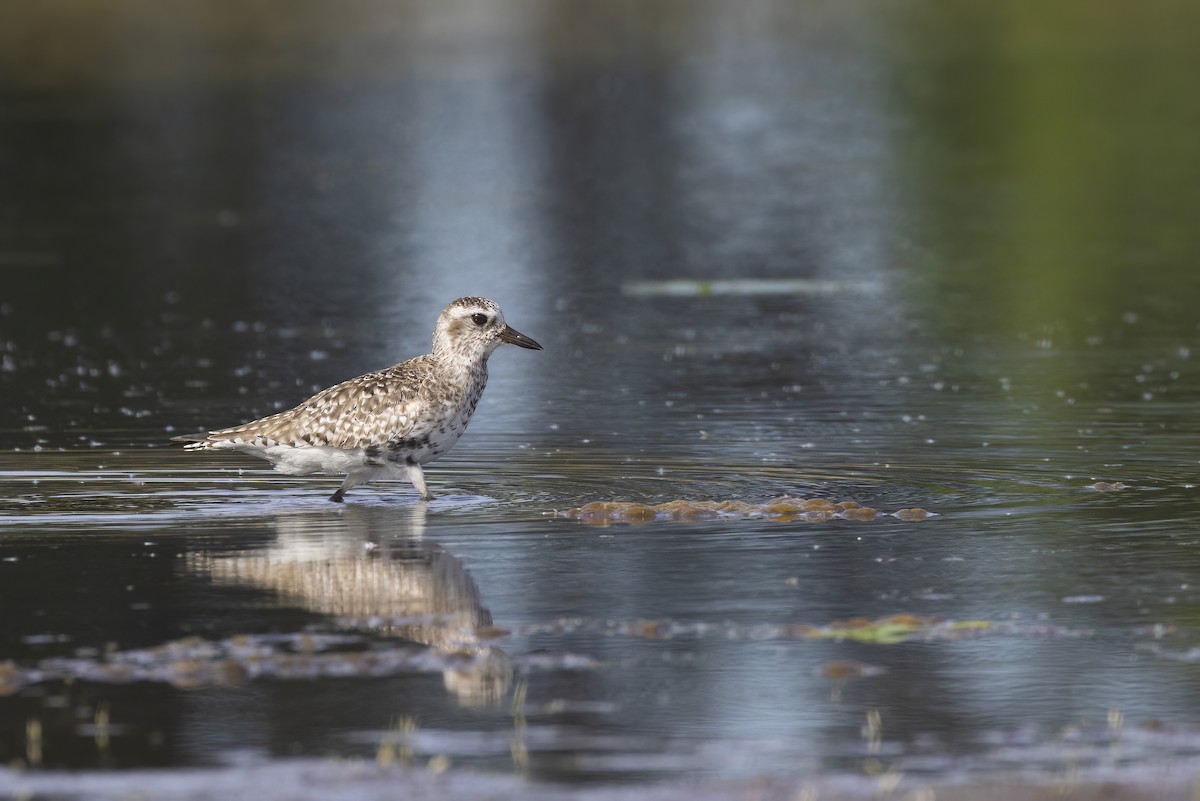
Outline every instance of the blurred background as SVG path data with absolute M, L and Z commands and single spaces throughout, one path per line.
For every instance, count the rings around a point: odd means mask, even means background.
M 431 756 L 577 783 L 703 774 L 863 770 L 869 756 L 942 776 L 1034 766 L 1050 773 L 1178 761 L 1194 776 L 1200 728 L 1196 463 L 1200 280 L 1200 5 L 1190 0 L 603 0 L 241 0 L 44 0 L 5 5 L 0 41 L 0 609 L 37 610 L 0 621 L 0 656 L 27 670 L 66 654 L 90 671 L 110 646 L 152 648 L 171 640 L 351 629 L 375 650 L 463 636 L 486 624 L 514 632 L 481 670 L 300 683 L 284 679 L 196 690 L 163 682 L 0 685 L 0 764 L 29 758 L 27 719 L 45 721 L 47 766 L 219 765 L 237 747 L 262 756 L 371 756 L 399 719 L 420 716 Z M 440 308 L 464 294 L 489 295 L 545 352 L 501 349 L 471 432 L 427 474 L 440 499 L 425 511 L 404 486 L 372 485 L 343 514 L 325 503 L 332 481 L 282 479 L 252 460 L 166 450 L 171 434 L 233 424 L 292 406 L 320 388 L 425 351 Z M 940 512 L 928 522 L 716 520 L 593 529 L 547 514 L 599 499 L 767 499 L 784 493 Z M 446 631 L 400 634 L 353 618 L 319 589 L 346 576 L 374 577 L 365 601 L 430 594 L 458 617 Z M 779 634 L 840 619 L 897 614 L 988 623 L 987 634 L 881 645 Z M 107 703 L 126 729 L 113 757 L 79 727 Z M 864 681 L 831 687 L 828 665 L 849 661 L 881 668 Z M 523 763 L 507 738 L 524 733 L 527 691 L 532 737 Z M 396 608 L 427 610 L 422 596 Z
M 453 296 L 484 293 L 502 302 L 513 325 L 552 346 L 538 364 L 585 390 L 638 384 L 639 338 L 664 325 L 685 342 L 718 316 L 730 318 L 752 352 L 784 327 L 815 325 L 796 346 L 845 362 L 884 338 L 922 338 L 934 348 L 1138 336 L 1145 332 L 1194 332 L 1197 289 L 1200 97 L 1189 87 L 1200 61 L 1196 4 L 1184 2 L 871 2 L 578 2 L 567 0 L 327 3 L 55 0 L 10 7 L 0 28 L 0 437 L 16 446 L 78 444 L 98 430 L 106 441 L 138 441 L 169 426 L 215 425 L 299 401 L 310 389 L 414 355 L 426 342 L 437 311 Z M 713 304 L 630 297 L 631 281 L 724 279 L 825 279 L 824 296 L 782 287 Z M 1062 362 L 1048 386 L 1077 376 Z M 520 375 L 534 360 L 514 358 L 506 369 Z

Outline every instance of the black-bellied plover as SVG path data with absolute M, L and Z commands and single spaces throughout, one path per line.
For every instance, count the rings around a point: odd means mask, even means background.
M 187 443 L 187 450 L 235 450 L 269 460 L 279 472 L 294 475 L 321 474 L 347 476 L 330 500 L 340 502 L 351 487 L 385 476 L 409 479 L 424 500 L 432 499 L 421 466 L 444 455 L 463 434 L 486 385 L 488 357 L 504 342 L 541 351 L 541 345 L 507 325 L 498 304 L 483 297 L 463 297 L 449 303 L 437 320 L 431 353 L 331 386 L 292 409 L 239 426 L 172 438 Z

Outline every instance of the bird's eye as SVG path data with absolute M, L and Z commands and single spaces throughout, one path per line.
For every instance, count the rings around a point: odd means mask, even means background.
M 474 323 L 478 326 L 483 327 L 488 321 L 488 316 L 482 313 L 474 313 L 471 318 Z

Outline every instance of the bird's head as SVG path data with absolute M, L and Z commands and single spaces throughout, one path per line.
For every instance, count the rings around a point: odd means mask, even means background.
M 541 345 L 507 325 L 499 305 L 489 299 L 480 297 L 461 297 L 448 304 L 439 317 L 434 333 L 433 350 L 435 355 L 451 355 L 472 360 L 489 356 L 501 344 L 513 344 L 529 349 L 542 350 Z

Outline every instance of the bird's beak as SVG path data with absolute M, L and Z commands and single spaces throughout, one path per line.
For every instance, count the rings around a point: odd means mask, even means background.
M 532 339 L 520 333 L 514 329 L 506 325 L 498 334 L 498 338 L 503 342 L 517 345 L 524 348 L 538 350 L 542 350 L 542 346 Z

